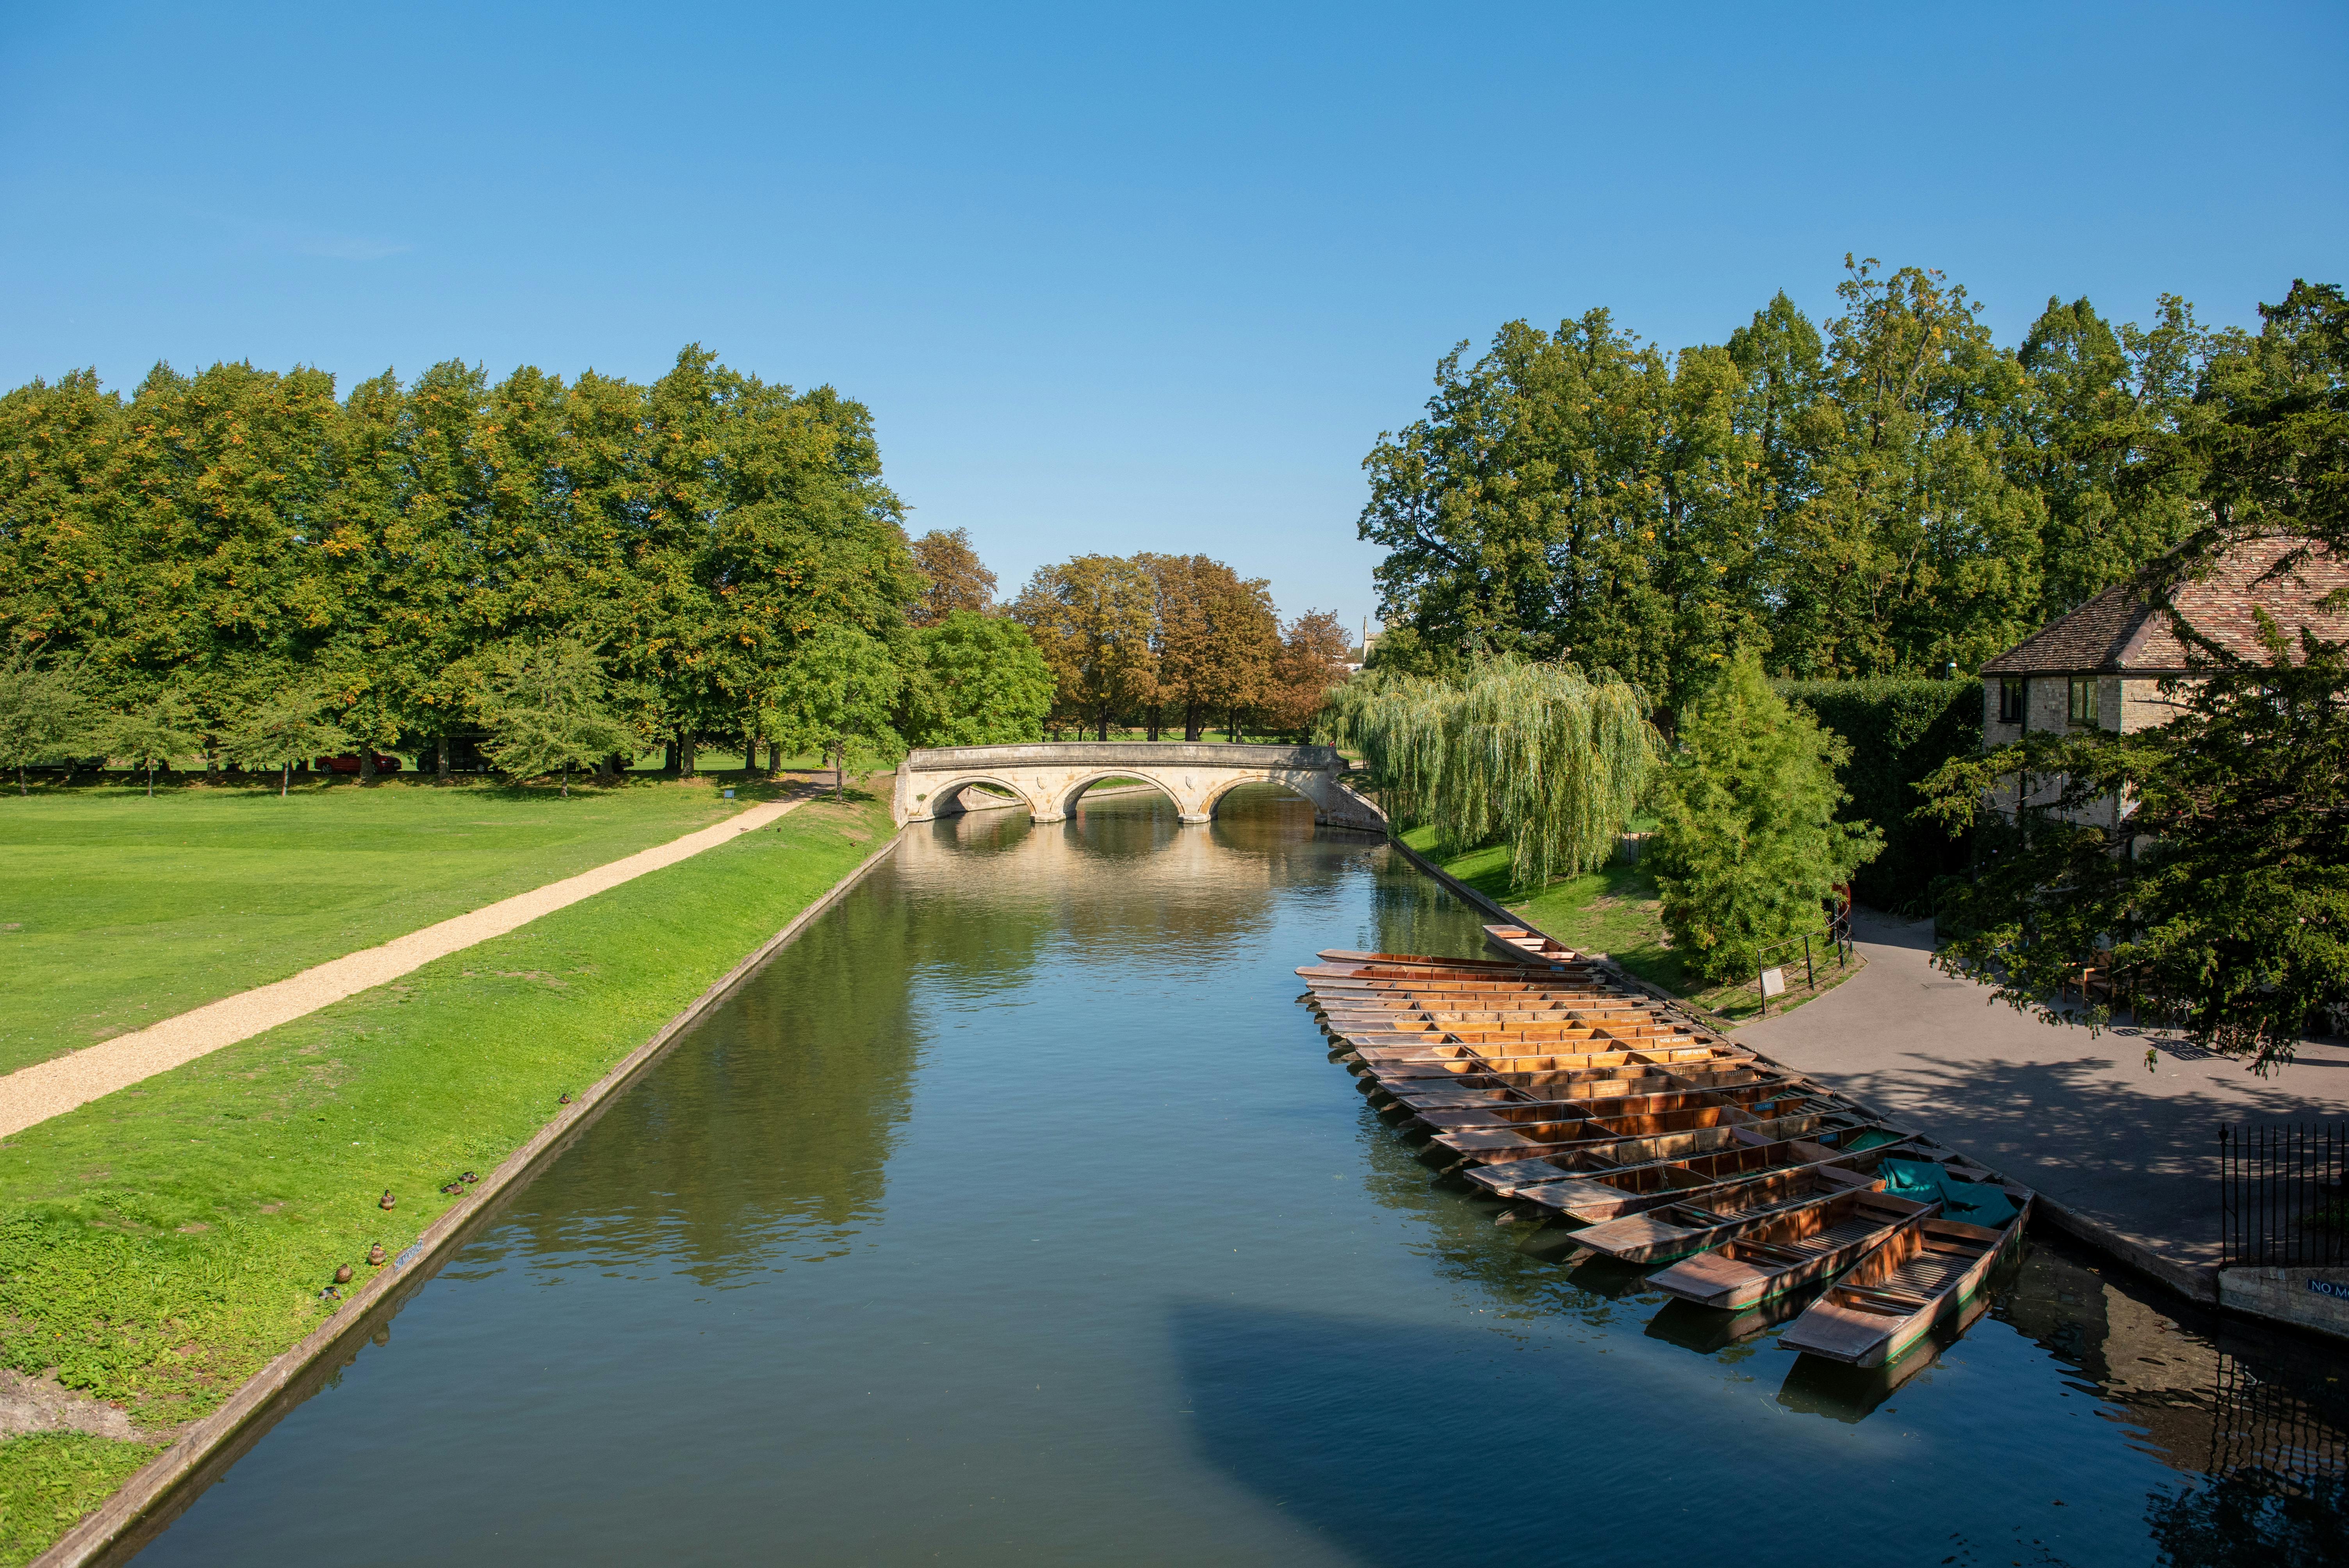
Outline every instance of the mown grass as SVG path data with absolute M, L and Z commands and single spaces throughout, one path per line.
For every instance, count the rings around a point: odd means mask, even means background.
M 47 1432 L 16 1437 L 0 1449 L 0 1568 L 12 1568 L 29 1562 L 67 1529 L 90 1513 L 157 1450 L 151 1445 L 111 1440 L 75 1432 Z
M 1442 853 L 1432 828 L 1407 830 L 1404 841 L 1458 879 L 1561 942 L 1581 950 L 1605 953 L 1639 978 L 1735 1022 L 1760 1016 L 1760 997 L 1753 981 L 1711 986 L 1689 973 L 1662 925 L 1660 892 L 1651 865 L 1614 863 L 1533 889 L 1516 885 L 1508 848 L 1495 845 L 1448 855 Z M 1857 970 L 1824 962 L 1826 949 L 1821 943 L 1816 991 L 1806 990 L 1799 952 L 1785 965 L 1793 989 L 1770 1002 L 1773 1015 L 1832 989 Z
M 202 1416 L 334 1310 L 318 1294 L 342 1263 L 363 1275 L 371 1242 L 395 1255 L 454 1201 L 436 1190 L 466 1170 L 486 1172 L 556 1114 L 559 1095 L 585 1088 L 874 850 L 892 830 L 886 803 L 863 794 L 804 805 L 777 824 L 626 884 L 367 993 L 0 1141 L 0 1363 L 119 1405 L 151 1432 Z M 40 1500 L 58 1493 L 52 1448 L 21 1439 L 0 1444 L 0 1503 L 57 1534 L 112 1487 L 75 1492 L 39 1521 Z M 90 1438 L 72 1446 L 126 1475 L 147 1450 Z M 377 1206 L 386 1189 L 398 1198 L 390 1212 Z
M 284 799 L 260 788 L 190 787 L 147 797 L 116 783 L 0 798 L 0 1072 L 13 1071 L 667 841 L 724 819 L 768 791 L 744 788 L 729 802 L 709 780 L 557 792 L 486 783 L 303 784 Z

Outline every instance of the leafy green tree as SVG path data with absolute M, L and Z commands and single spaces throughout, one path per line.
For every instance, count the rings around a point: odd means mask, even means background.
M 1822 929 L 1824 903 L 1833 888 L 1878 851 L 1882 835 L 1868 824 L 1837 822 L 1834 814 L 1845 798 L 1836 778 L 1849 748 L 1800 706 L 1790 706 L 1770 688 L 1757 656 L 1747 651 L 1733 660 L 1680 718 L 1676 745 L 1654 790 L 1662 920 L 1686 966 L 1715 984 L 1753 975 L 1765 945 Z
M 1981 758 L 1950 762 L 1926 782 L 1930 811 L 1957 827 L 1983 819 L 1982 855 L 1971 883 L 1954 890 L 1944 917 L 1960 934 L 1934 959 L 1943 969 L 1988 980 L 2010 1005 L 2059 1022 L 2065 1015 L 2055 998 L 2083 964 L 2102 963 L 2122 976 L 2125 986 L 2182 1014 L 2198 1044 L 2249 1060 L 2257 1071 L 2289 1059 L 2312 1014 L 2349 995 L 2349 652 L 2301 628 L 2293 639 L 2261 614 L 2264 660 L 2198 655 L 2194 676 L 2172 690 L 2183 711 L 2165 727 L 2126 734 L 2099 731 L 2034 732 Z M 2011 817 L 1985 809 L 1990 791 L 2029 786 Z
M 1235 729 L 1239 711 L 1255 706 L 1272 693 L 1280 650 L 1280 630 L 1267 580 L 1242 580 L 1229 566 L 1202 555 L 1183 557 L 1143 553 L 1133 559 L 1151 578 L 1155 597 L 1150 703 L 1171 706 L 1181 715 L 1185 741 L 1196 741 L 1215 717 L 1221 714 Z
M 607 706 L 607 682 L 598 659 L 575 639 L 560 638 L 540 645 L 505 648 L 494 660 L 478 707 L 493 738 L 484 749 L 497 767 L 517 781 L 559 771 L 562 796 L 567 799 L 571 768 L 635 746 L 641 738 Z
M 1053 676 L 1025 629 L 1013 621 L 956 608 L 937 623 L 914 631 L 911 643 L 917 658 L 903 693 L 906 714 L 903 733 L 913 745 L 961 746 L 1006 744 L 1041 739 L 1043 720 L 1051 708 L 1055 688 Z
M 281 774 L 281 799 L 287 795 L 293 761 L 343 753 L 354 746 L 354 738 L 345 728 L 324 717 L 333 705 L 326 693 L 315 687 L 285 691 L 254 705 L 233 717 L 221 737 L 221 751 L 234 767 L 254 769 L 276 769 Z
M 892 723 L 905 677 L 885 645 L 852 625 L 834 624 L 804 640 L 777 683 L 774 706 L 778 716 L 776 738 L 793 750 L 809 749 L 832 759 L 835 774 L 835 799 L 843 794 L 845 768 L 853 761 L 862 769 L 902 757 L 905 745 Z
M 28 765 L 64 756 L 92 734 L 92 715 L 81 672 L 75 665 L 41 665 L 33 649 L 20 646 L 0 664 L 0 762 L 16 768 L 21 797 L 28 793 L 25 771 Z
M 189 704 L 176 693 L 166 690 L 146 705 L 111 717 L 99 731 L 109 755 L 125 757 L 146 770 L 146 794 L 151 799 L 154 769 L 159 760 L 168 768 L 171 759 L 196 752 L 202 745 L 196 717 Z

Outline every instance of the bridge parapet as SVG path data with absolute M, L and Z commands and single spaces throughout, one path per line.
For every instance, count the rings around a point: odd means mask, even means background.
M 1342 782 L 1343 758 L 1330 747 L 1204 743 L 1075 742 L 930 748 L 913 750 L 898 769 L 894 810 L 900 824 L 965 811 L 963 791 L 974 785 L 988 785 L 1018 797 L 1036 822 L 1062 821 L 1079 795 L 1107 778 L 1137 778 L 1172 797 L 1185 823 L 1210 821 L 1216 805 L 1234 786 L 1248 782 L 1279 783 L 1314 803 L 1317 822 L 1383 832 L 1388 825 L 1379 808 Z

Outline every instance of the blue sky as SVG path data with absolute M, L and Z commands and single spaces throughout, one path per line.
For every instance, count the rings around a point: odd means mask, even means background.
M 835 385 L 874 408 L 889 474 L 922 528 L 968 526 L 1009 593 L 1038 564 L 1087 550 L 1204 551 L 1271 581 L 1282 610 L 1371 611 L 1372 550 L 1353 538 L 1367 448 L 1416 414 L 1439 355 L 1516 316 L 1548 325 L 1598 304 L 1666 346 L 1719 340 L 1779 288 L 1824 315 L 1846 252 L 1946 269 L 2011 342 L 2051 294 L 2087 294 L 2116 319 L 2146 319 L 2158 292 L 2185 294 L 2209 321 L 2246 325 L 2296 276 L 2348 282 L 2349 6 L 875 6 L 0 5 L 0 385 L 88 365 L 126 387 L 158 359 L 411 374 L 441 358 L 655 377 L 691 340 L 772 381 Z

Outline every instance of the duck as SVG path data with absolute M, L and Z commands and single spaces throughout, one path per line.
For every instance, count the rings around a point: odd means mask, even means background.
M 474 1172 L 468 1171 L 462 1174 L 460 1181 L 468 1185 L 477 1182 L 480 1179 Z
M 380 1266 L 386 1260 L 386 1251 L 382 1243 L 378 1243 L 371 1246 L 367 1255 L 367 1262 L 371 1265 Z
M 353 1276 L 353 1271 L 350 1265 L 346 1264 L 337 1267 L 334 1276 L 336 1284 L 349 1283 Z
M 388 1211 L 392 1210 L 396 1205 L 397 1200 L 390 1190 L 386 1190 L 378 1203 L 380 1209 Z
M 558 1104 L 567 1105 L 571 1103 L 573 1097 L 569 1092 L 565 1091 L 558 1096 Z

